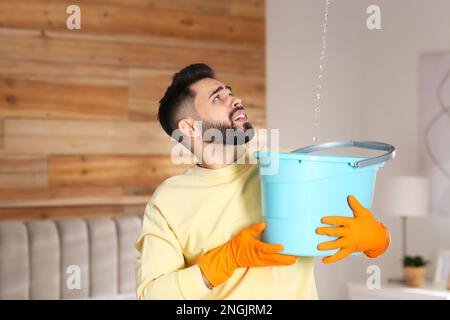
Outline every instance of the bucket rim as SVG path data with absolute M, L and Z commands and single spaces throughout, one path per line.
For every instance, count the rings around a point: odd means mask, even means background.
M 363 160 L 367 159 L 367 157 L 344 156 L 338 155 L 313 154 L 309 153 L 293 152 L 286 152 L 264 151 L 255 151 L 254 155 L 257 160 L 271 158 L 269 159 L 276 158 L 286 160 L 297 160 L 317 162 L 327 162 L 348 163 L 352 163 Z M 372 165 L 373 166 L 384 166 L 384 162 Z

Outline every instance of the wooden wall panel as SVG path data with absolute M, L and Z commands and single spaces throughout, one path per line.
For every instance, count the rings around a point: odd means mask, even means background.
M 114 197 L 118 198 L 127 195 L 132 195 L 131 193 L 127 193 L 124 189 L 119 186 L 110 186 L 108 187 L 88 187 L 82 188 L 60 187 L 34 188 L 29 187 L 25 188 L 10 188 L 1 190 L 0 195 L 0 207 L 7 201 L 13 201 L 17 203 L 27 200 L 31 201 L 35 201 L 43 199 L 49 200 L 62 199 L 73 199 L 91 197 L 99 198 L 101 197 L 114 198 Z M 141 195 L 149 194 L 150 190 L 147 190 L 140 194 Z
M 79 218 L 90 218 L 95 217 L 99 218 L 108 217 L 113 217 L 127 215 L 143 215 L 145 204 L 129 205 L 114 205 L 87 205 L 79 206 L 77 205 L 73 206 L 69 205 L 59 206 L 41 206 L 18 208 L 19 207 L 5 208 L 0 207 L 0 220 L 16 220 L 27 221 L 37 219 L 68 219 L 76 217 Z
M 149 199 L 153 190 L 148 188 L 128 187 L 110 187 L 86 187 L 80 188 L 64 187 L 5 189 L 0 190 L 0 220 L 18 219 L 21 220 L 40 219 L 44 218 L 60 219 L 76 217 L 105 216 L 112 216 L 126 214 L 141 215 L 145 206 Z
M 166 156 L 51 156 L 49 159 L 49 184 L 53 187 L 77 187 L 110 186 L 116 185 L 125 186 L 144 186 L 154 189 L 164 180 L 190 167 L 190 165 L 177 165 L 173 164 L 170 157 Z
M 246 1 L 238 0 L 232 0 L 230 4 L 230 14 L 237 16 L 250 17 L 264 19 L 265 17 L 265 0 L 244 0 Z
M 204 13 L 209 13 L 221 15 L 228 15 L 230 12 L 230 1 L 226 0 L 215 0 L 211 1 L 199 0 L 173 0 L 169 1 L 163 0 L 132 0 L 128 2 L 125 0 L 94 0 L 95 2 L 100 3 L 109 3 L 121 6 L 125 5 L 130 6 L 143 8 L 166 9 L 181 11 L 197 12 Z
M 4 123 L 3 119 L 0 118 L 0 150 L 4 149 Z
M 158 103 L 175 72 L 191 63 L 204 62 L 214 68 L 219 79 L 232 86 L 236 94 L 242 99 L 252 122 L 256 128 L 265 128 L 265 0 L 81 0 L 74 3 L 69 0 L 16 0 L 16 2 L 0 1 L 0 219 L 44 219 L 141 214 L 154 189 L 164 180 L 186 169 L 191 165 L 177 166 L 170 161 L 170 152 L 175 143 L 164 133 L 156 119 Z M 81 5 L 82 30 L 66 30 L 66 7 L 70 4 Z
M 120 66 L 116 67 L 100 65 L 93 65 L 69 63 L 56 63 L 48 61 L 34 61 L 12 60 L 0 59 L 0 75 L 6 79 L 19 79 L 57 83 L 60 84 L 66 83 L 70 84 L 93 85 L 102 85 L 124 87 L 127 89 L 128 83 L 128 68 Z
M 74 36 L 61 38 L 53 37 L 46 33 L 42 34 L 9 32 L 6 36 L 0 33 L 0 57 L 15 60 L 52 61 L 58 63 L 71 63 L 118 66 L 164 69 L 170 69 L 175 71 L 189 64 L 201 61 L 209 64 L 219 71 L 247 74 L 263 75 L 264 70 L 264 55 L 260 50 L 248 51 L 226 50 L 222 48 L 210 48 L 151 44 L 144 42 L 134 42 L 130 43 L 115 41 L 100 36 L 93 39 Z
M 17 80 L 9 78 L 5 79 L 0 79 L 0 98 L 3 102 L 0 112 L 0 117 L 43 118 L 88 119 L 127 119 L 128 115 L 127 101 L 128 99 L 128 88 L 124 86 L 90 85 L 72 84 L 54 82 L 21 80 Z
M 16 119 L 4 119 L 5 151 L 10 152 L 36 154 L 161 154 L 169 155 L 172 147 L 171 138 L 164 133 L 157 122 L 100 121 L 44 120 Z
M 22 188 L 29 187 L 45 187 L 48 185 L 47 168 L 47 157 L 36 157 L 20 156 L 6 157 L 4 156 L 0 158 L 0 189 Z
M 92 187 L 88 186 L 80 187 L 59 187 L 33 188 L 29 187 L 0 189 L 0 208 L 9 208 L 32 207 L 38 204 L 46 206 L 65 206 L 63 205 L 79 206 L 107 204 L 109 205 L 140 204 L 146 203 L 154 190 L 154 186 L 130 186 L 132 187 L 111 185 L 103 187 Z
M 79 4 L 81 9 L 81 28 L 83 32 L 103 34 L 115 34 L 119 33 L 144 35 L 148 34 L 171 37 L 175 36 L 190 39 L 208 40 L 235 43 L 253 44 L 264 47 L 264 25 L 260 19 L 244 17 L 214 15 L 198 12 L 194 13 L 185 11 L 157 9 L 144 7 L 138 8 L 130 6 L 116 6 L 109 4 L 100 4 L 89 1 L 83 1 Z M 60 31 L 66 31 L 66 8 L 74 2 L 70 0 L 15 0 L 14 2 L 6 1 L 0 2 L 0 20 L 5 27 L 19 28 L 42 29 Z
M 99 197 L 68 198 L 48 199 L 39 199 L 35 200 L 25 199 L 19 201 L 7 200 L 0 202 L 0 208 L 24 208 L 47 207 L 72 207 L 79 206 L 77 207 L 108 205 L 126 206 L 133 205 L 141 205 L 149 201 L 149 196 L 123 196 L 118 199 L 105 196 Z
M 82 0 L 78 2 L 82 4 L 86 1 L 93 3 L 110 4 L 110 5 L 134 7 L 141 8 L 166 9 L 181 11 L 208 13 L 226 16 L 250 17 L 263 19 L 265 16 L 265 0 L 169 0 L 171 1 L 163 0 Z

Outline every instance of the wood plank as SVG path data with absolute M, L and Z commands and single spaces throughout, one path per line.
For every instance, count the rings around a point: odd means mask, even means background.
M 128 101 L 129 115 L 129 119 L 135 121 L 157 121 L 158 106 L 159 106 L 158 100 L 136 99 L 129 99 Z
M 230 14 L 236 16 L 252 17 L 254 18 L 265 19 L 265 0 L 244 0 L 246 1 L 238 0 L 231 0 Z
M 0 119 L 0 153 L 4 148 L 4 123 L 3 119 Z
M 121 197 L 125 195 L 134 195 L 126 192 L 122 187 L 117 186 L 115 187 L 93 187 L 75 188 L 61 187 L 53 188 L 55 187 L 35 188 L 5 189 L 0 191 L 0 203 L 5 203 L 5 201 L 14 201 L 19 202 L 25 200 L 32 200 L 47 199 L 50 201 L 56 199 L 76 199 L 90 196 L 91 197 L 107 197 L 112 199 Z M 151 194 L 151 191 L 147 190 L 146 192 L 139 195 Z
M 128 196 L 126 197 L 120 197 L 112 199 L 107 197 L 88 197 L 78 198 L 56 199 L 44 199 L 30 200 L 26 199 L 19 202 L 10 200 L 2 201 L 0 204 L 0 208 L 33 208 L 46 207 L 44 208 L 63 207 L 93 206 L 108 205 L 120 206 L 127 205 L 140 205 L 148 203 L 149 197 L 147 196 Z
M 103 204 L 113 205 L 134 204 L 148 201 L 154 189 L 144 186 L 120 187 L 115 186 L 111 187 L 54 187 L 36 188 L 0 189 L 0 208 L 50 207 L 61 206 L 69 206 L 73 207 L 82 206 L 93 206 Z
M 64 83 L 88 85 L 105 85 L 128 86 L 128 67 L 122 67 L 76 64 L 70 63 L 40 62 L 30 61 L 24 61 L 0 59 L 0 75 L 6 79 L 14 79 Z
M 215 15 L 205 13 L 146 8 L 125 7 L 106 4 L 100 4 L 86 1 L 81 4 L 81 32 L 105 34 L 141 34 L 178 37 L 188 39 L 214 40 L 229 43 L 251 43 L 263 47 L 265 39 L 264 20 L 255 18 Z M 0 20 L 3 26 L 13 28 L 27 28 L 47 30 L 67 31 L 66 22 L 67 16 L 65 12 L 67 7 L 74 3 L 70 0 L 48 0 L 44 2 L 40 0 L 17 0 L 13 2 L 0 1 Z
M 26 199 L 31 200 L 47 199 L 51 200 L 56 199 L 68 199 L 88 197 L 105 197 L 113 199 L 122 197 L 123 196 L 148 196 L 150 197 L 154 189 L 144 186 L 112 186 L 107 187 L 83 187 L 79 188 L 75 187 L 56 187 L 34 188 L 6 189 L 0 191 L 0 201 L 11 200 L 22 200 Z
M 178 174 L 192 165 L 177 165 L 172 162 L 170 156 L 49 156 L 49 184 L 53 187 L 81 187 L 104 186 L 144 186 L 151 189 L 155 189 L 161 182 L 170 177 Z
M 145 188 L 133 187 L 128 188 L 114 187 L 90 187 L 76 188 L 58 187 L 56 188 L 51 187 L 47 188 L 37 188 L 5 189 L 0 191 L 0 220 L 11 219 L 59 218 L 64 218 L 82 216 L 86 216 L 128 214 L 139 214 L 143 213 L 143 208 L 150 198 L 152 191 Z
M 18 119 L 5 119 L 5 151 L 12 152 L 34 154 L 155 154 L 170 155 L 170 150 L 175 143 L 164 132 L 156 122 L 101 121 L 42 120 Z
M 18 38 L 41 38 L 48 39 L 75 40 L 96 41 L 97 43 L 110 42 L 116 43 L 137 44 L 144 44 L 153 46 L 157 46 L 177 48 L 186 48 L 191 49 L 195 48 L 202 49 L 220 49 L 224 51 L 243 52 L 256 52 L 263 53 L 266 48 L 244 43 L 235 44 L 225 43 L 212 40 L 203 40 L 189 39 L 165 36 L 151 35 L 119 34 L 102 34 L 83 32 L 84 33 L 58 31 L 15 28 L 0 27 L 0 36 Z
M 171 83 L 172 77 L 175 72 L 171 72 L 167 70 L 141 69 L 136 69 L 132 68 L 134 69 L 129 69 L 129 99 L 157 101 L 162 97 L 164 93 L 167 88 Z
M 184 11 L 216 14 L 223 15 L 230 15 L 230 0 L 215 0 L 211 1 L 199 0 L 169 0 L 171 1 L 163 0 L 87 0 L 92 3 L 108 4 L 117 6 L 142 8 L 165 9 L 180 11 Z M 83 4 L 86 1 L 82 1 L 79 3 Z
M 15 156 L 0 156 L 0 189 L 45 187 L 48 185 L 47 166 L 47 158 L 43 157 Z
M 150 35 L 122 34 L 105 34 L 89 33 L 85 32 L 81 33 L 71 33 L 60 31 L 54 31 L 27 29 L 0 28 L 0 34 L 4 34 L 9 37 L 12 34 L 18 34 L 22 36 L 29 35 L 36 37 L 44 37 L 48 39 L 75 40 L 81 40 L 103 42 L 107 42 L 132 44 L 143 44 L 160 47 L 180 48 L 191 49 L 203 49 L 208 50 L 215 49 L 219 49 L 223 51 L 241 52 L 245 52 L 249 53 L 254 52 L 263 53 L 266 48 L 257 45 L 245 43 L 228 43 L 211 40 L 200 40 L 166 36 Z
M 165 9 L 180 11 L 184 11 L 206 13 L 210 13 L 220 15 L 228 15 L 244 17 L 251 17 L 263 19 L 265 16 L 265 0 L 218 0 L 209 1 L 201 0 L 120 0 L 87 0 L 91 3 L 111 4 L 116 6 L 144 8 Z M 82 6 L 86 0 L 80 2 Z
M 164 94 L 168 86 L 170 85 L 172 76 L 175 73 L 165 70 L 139 69 L 129 69 L 129 96 L 128 105 L 129 111 L 128 115 L 130 120 L 151 121 L 158 121 L 157 116 L 159 105 L 159 101 Z
M 208 64 L 218 71 L 250 75 L 264 75 L 265 61 L 263 50 L 224 50 L 223 48 L 191 47 L 177 43 L 165 45 L 143 42 L 119 42 L 110 37 L 94 36 L 86 37 L 82 35 L 71 34 L 56 32 L 50 34 L 25 31 L 18 32 L 14 30 L 8 29 L 0 33 L 0 58 L 14 60 L 49 61 L 55 63 L 71 63 L 87 65 L 143 68 L 169 69 L 175 72 L 189 64 L 200 61 Z
M 115 205 L 86 206 L 64 207 L 48 207 L 26 208 L 0 208 L 0 220 L 13 220 L 28 221 L 38 219 L 63 219 L 82 218 L 80 219 L 89 218 L 114 217 L 126 215 L 143 216 L 145 207 L 144 203 L 137 205 L 121 205 L 113 206 Z
M 128 95 L 128 89 L 126 86 L 108 85 L 88 85 L 53 82 L 6 79 L 0 77 L 0 101 L 4 101 L 0 110 L 0 117 L 45 118 L 82 119 L 127 119 L 128 115 L 128 109 L 127 105 Z

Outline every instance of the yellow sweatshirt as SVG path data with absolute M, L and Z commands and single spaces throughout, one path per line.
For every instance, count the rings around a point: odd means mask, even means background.
M 137 299 L 317 299 L 317 295 L 313 272 L 313 257 L 300 257 L 294 265 L 237 269 L 227 281 L 211 290 L 207 288 L 202 278 L 200 269 L 196 262 L 206 252 L 228 241 L 239 232 L 261 221 L 260 180 L 257 164 L 240 164 L 236 162 L 221 169 L 206 169 L 196 165 L 186 170 L 181 174 L 165 180 L 155 191 L 145 209 L 142 232 L 136 242 L 136 248 L 140 254 L 136 260 Z

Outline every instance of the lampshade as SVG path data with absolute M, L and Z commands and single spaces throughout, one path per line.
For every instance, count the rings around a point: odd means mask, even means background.
M 384 196 L 383 207 L 387 214 L 404 217 L 421 217 L 426 215 L 429 209 L 428 202 L 429 204 L 429 181 L 426 177 L 420 176 L 396 176 L 387 180 L 385 190 L 383 190 Z

